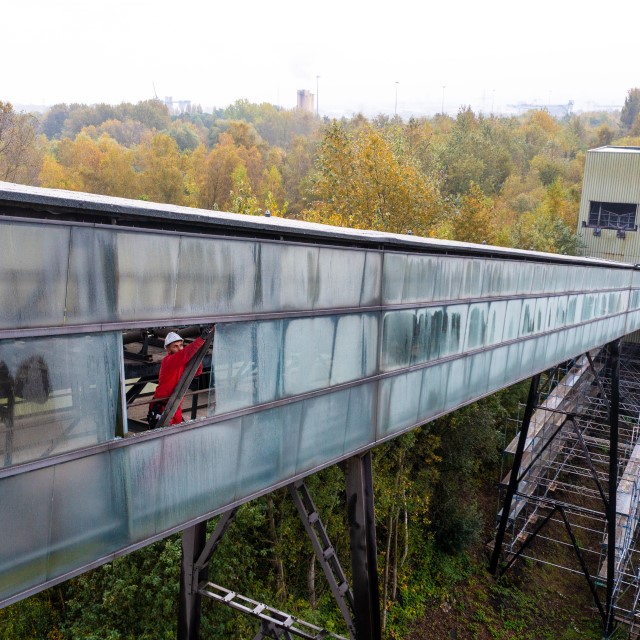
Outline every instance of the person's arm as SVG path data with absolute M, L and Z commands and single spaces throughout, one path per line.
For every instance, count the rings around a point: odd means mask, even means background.
M 172 364 L 175 366 L 180 366 L 187 363 L 195 354 L 198 350 L 204 343 L 204 341 L 201 337 L 197 337 L 194 341 L 172 356 Z

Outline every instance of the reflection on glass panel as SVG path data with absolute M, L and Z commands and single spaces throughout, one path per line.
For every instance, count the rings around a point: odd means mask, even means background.
M 117 282 L 119 318 L 123 320 L 148 319 L 162 319 L 174 317 L 180 238 L 161 234 L 146 234 L 123 232 L 118 232 L 116 241 L 117 253 Z
M 116 416 L 119 399 L 119 352 L 121 348 L 119 334 L 105 333 L 98 335 L 84 335 L 0 341 L 0 466 L 8 466 L 47 457 L 113 439 L 115 435 Z
M 0 226 L 0 294 L 2 302 L 0 313 L 0 328 L 31 327 L 58 325 L 64 325 L 66 279 L 69 256 L 69 229 L 61 226 L 39 226 L 26 224 L 2 222 Z
M 106 230 L 81 227 L 72 227 L 71 232 L 71 247 L 69 265 L 69 276 L 66 297 L 66 312 L 69 323 L 92 323 L 118 320 L 117 275 L 115 234 Z
M 247 323 L 231 323 L 218 325 L 213 356 L 213 376 L 215 383 L 215 406 L 212 394 L 209 401 L 209 414 L 227 412 L 235 409 L 256 405 L 374 375 L 377 367 L 378 324 L 377 314 L 348 314 L 343 316 L 328 316 Z

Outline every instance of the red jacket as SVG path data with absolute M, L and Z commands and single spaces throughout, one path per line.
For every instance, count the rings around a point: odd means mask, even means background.
M 181 350 L 173 354 L 167 354 L 162 361 L 159 374 L 159 381 L 153 397 L 163 399 L 165 403 L 173 392 L 177 385 L 189 361 L 204 343 L 203 339 L 198 337 L 191 343 L 187 345 Z M 176 411 L 170 423 L 172 425 L 182 422 L 182 401 Z M 202 363 L 194 375 L 199 376 L 202 372 Z

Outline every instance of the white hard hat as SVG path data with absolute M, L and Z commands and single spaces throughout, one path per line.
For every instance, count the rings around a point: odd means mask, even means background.
M 165 348 L 174 342 L 183 340 L 177 333 L 173 332 L 169 332 L 166 337 L 164 342 L 164 346 Z

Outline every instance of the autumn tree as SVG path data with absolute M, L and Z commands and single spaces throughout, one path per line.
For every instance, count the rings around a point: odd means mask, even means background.
M 74 140 L 64 139 L 55 144 L 52 153 L 45 156 L 40 176 L 40 184 L 45 187 L 70 189 L 106 195 L 135 198 L 140 196 L 140 189 L 134 165 L 135 160 L 133 152 L 119 144 L 104 133 L 96 141 L 84 132 Z
M 222 210 L 229 210 L 231 206 L 231 193 L 233 186 L 233 174 L 236 168 L 243 162 L 238 148 L 233 142 L 230 136 L 226 136 L 207 155 L 204 146 L 198 147 L 190 157 L 190 173 L 192 177 L 193 191 L 196 206 L 207 209 Z
M 36 122 L 33 116 L 26 114 L 20 114 L 15 112 L 11 103 L 0 101 L 0 180 L 30 184 L 34 183 L 39 169 L 40 157 L 37 147 L 36 132 Z
M 140 168 L 140 181 L 142 196 L 150 201 L 181 205 L 186 204 L 187 200 L 183 162 L 177 145 L 174 139 L 163 133 L 148 134 L 137 151 L 137 164 Z
M 378 131 L 367 124 L 349 133 L 342 124 L 334 121 L 328 128 L 321 144 L 312 186 L 312 204 L 303 214 L 305 219 L 343 226 L 381 230 L 404 233 L 409 230 L 419 235 L 429 235 L 436 219 L 441 212 L 442 202 L 437 181 L 433 178 L 425 176 L 410 162 L 403 162 L 395 156 L 389 144 Z
M 494 244 L 496 239 L 495 219 L 492 200 L 486 196 L 478 185 L 472 183 L 468 192 L 461 197 L 459 206 L 455 207 L 450 226 L 451 238 L 458 241 Z

